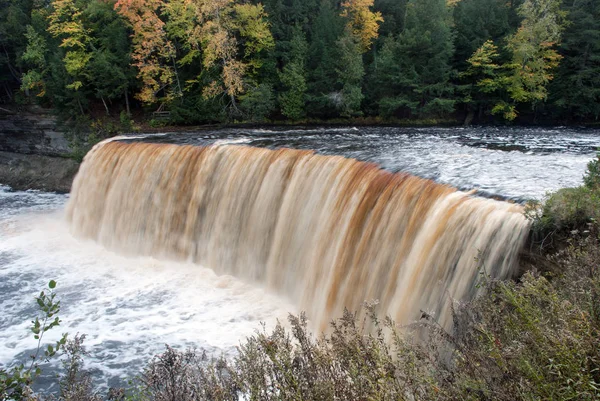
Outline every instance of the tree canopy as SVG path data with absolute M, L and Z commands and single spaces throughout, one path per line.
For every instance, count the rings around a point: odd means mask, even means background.
M 351 0 L 48 0 L 0 0 L 0 102 L 38 102 L 72 113 L 84 114 L 99 110 L 109 114 L 130 111 L 130 101 L 137 110 L 171 109 L 175 123 L 188 124 L 236 119 L 255 121 L 291 119 L 356 117 L 464 119 L 480 121 L 597 121 L 600 116 L 600 4 L 593 0 Z

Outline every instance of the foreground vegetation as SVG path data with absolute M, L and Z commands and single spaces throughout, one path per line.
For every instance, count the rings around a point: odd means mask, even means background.
M 473 121 L 484 122 L 520 119 L 524 122 L 597 122 L 600 116 L 600 6 L 596 0 L 227 0 L 126 0 L 0 0 L 0 104 L 40 104 L 57 108 L 70 119 L 77 115 L 146 115 L 153 124 L 198 124 L 211 122 L 356 118 Z
M 42 347 L 42 334 L 61 322 L 54 316 L 60 311 L 53 294 L 41 293 L 37 300 L 42 312 L 41 317 L 33 321 L 32 330 L 48 358 L 61 349 L 65 354 L 65 374 L 60 380 L 60 393 L 46 398 L 31 392 L 30 385 L 38 373 L 35 357 L 31 367 L 22 366 L 0 371 L 0 400 L 19 399 L 53 399 L 77 401 L 120 400 L 332 400 L 600 400 L 600 233 L 596 215 L 600 207 L 600 157 L 590 163 L 583 187 L 562 190 L 551 196 L 535 216 L 533 244 L 546 253 L 543 271 L 530 270 L 517 281 L 494 281 L 481 274 L 482 294 L 470 303 L 454 303 L 454 324 L 450 331 L 438 325 L 434 317 L 423 311 L 421 320 L 401 329 L 390 318 L 378 318 L 376 303 L 365 305 L 365 318 L 349 312 L 332 324 L 330 333 L 315 337 L 308 330 L 306 316 L 289 316 L 289 326 L 279 325 L 272 331 L 261 331 L 240 343 L 238 355 L 232 359 L 215 359 L 195 350 L 180 351 L 170 348 L 153 359 L 129 388 L 113 389 L 105 396 L 96 392 L 83 368 L 84 352 L 81 337 Z M 554 237 L 552 244 L 540 242 Z

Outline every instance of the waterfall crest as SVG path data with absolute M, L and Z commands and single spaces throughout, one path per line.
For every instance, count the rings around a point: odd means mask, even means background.
M 510 275 L 528 231 L 528 224 L 519 205 L 482 198 L 407 174 L 386 172 L 376 165 L 342 157 L 317 155 L 313 152 L 288 149 L 273 150 L 243 146 L 213 146 L 203 147 L 137 143 L 129 144 L 115 141 L 98 144 L 86 157 L 74 182 L 66 212 L 74 235 L 95 240 L 109 248 L 123 253 L 191 260 L 216 271 L 260 283 L 289 298 L 323 329 L 331 318 L 339 317 L 344 307 L 357 311 L 364 300 L 379 299 L 380 310 L 404 324 L 415 318 L 421 309 L 431 312 L 446 326 L 450 319 L 450 298 L 467 299 L 474 294 L 481 265 L 491 275 L 504 278 Z

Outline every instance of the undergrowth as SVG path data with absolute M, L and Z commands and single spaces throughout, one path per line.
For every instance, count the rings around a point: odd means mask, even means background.
M 189 350 L 181 353 L 169 347 L 164 354 L 155 357 L 143 373 L 135 399 L 174 400 L 502 400 L 600 400 L 600 270 L 597 263 L 600 247 L 595 235 L 576 242 L 555 257 L 564 268 L 564 273 L 550 280 L 532 272 L 525 274 L 520 282 L 487 281 L 485 294 L 468 304 L 455 305 L 453 332 L 448 332 L 438 325 L 432 317 L 424 313 L 421 321 L 400 329 L 391 319 L 378 319 L 375 305 L 367 305 L 367 320 L 358 320 L 355 314 L 349 312 L 333 323 L 331 333 L 317 337 L 311 336 L 305 315 L 289 317 L 290 330 L 279 324 L 273 331 L 262 330 L 242 343 L 234 360 L 207 358 L 205 354 Z M 364 327 L 375 327 L 374 332 Z
M 531 244 L 538 252 L 543 254 L 554 253 L 563 249 L 574 235 L 583 234 L 588 235 L 591 227 L 600 223 L 600 152 L 595 159 L 589 162 L 583 180 L 583 185 L 573 188 L 564 188 L 548 195 L 543 203 L 534 202 L 528 205 L 526 214 L 533 220 Z

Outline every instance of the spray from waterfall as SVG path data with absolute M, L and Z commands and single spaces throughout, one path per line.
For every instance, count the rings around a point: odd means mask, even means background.
M 137 143 L 130 144 L 115 141 L 99 144 L 87 155 L 74 182 L 67 212 L 73 234 L 98 241 L 109 248 L 123 253 L 189 260 L 225 274 L 262 284 L 292 300 L 322 329 L 345 308 L 357 311 L 365 300 L 379 299 L 380 311 L 403 323 L 411 321 L 423 310 L 430 312 L 444 325 L 450 324 L 450 299 L 469 299 L 475 292 L 481 267 L 492 276 L 504 278 L 510 275 L 528 231 L 528 224 L 519 205 L 482 198 L 407 174 L 386 172 L 376 165 L 337 156 L 322 156 L 310 151 L 286 149 L 273 150 L 241 146 L 215 146 L 203 147 Z

